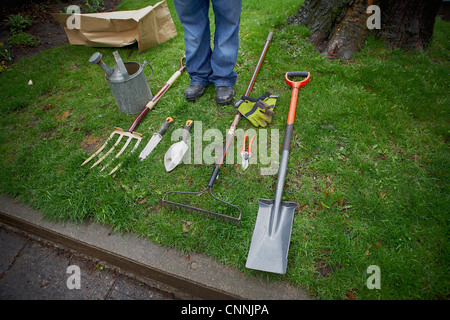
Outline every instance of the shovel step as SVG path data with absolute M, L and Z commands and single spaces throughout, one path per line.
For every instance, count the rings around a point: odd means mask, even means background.
M 246 268 L 275 273 L 282 274 L 286 274 L 287 264 L 287 258 L 292 228 L 294 213 L 297 206 L 296 202 L 287 202 L 281 201 L 278 212 L 273 212 L 274 204 L 275 200 L 259 199 L 259 208 L 246 265 Z

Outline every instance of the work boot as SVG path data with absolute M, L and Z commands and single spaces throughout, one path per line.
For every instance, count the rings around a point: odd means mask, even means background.
M 234 90 L 233 87 L 230 87 L 220 86 L 215 88 L 215 98 L 216 102 L 220 105 L 225 105 L 231 102 L 233 98 L 234 94 Z
M 202 96 L 205 91 L 206 86 L 197 85 L 193 85 L 195 86 L 189 86 L 184 92 L 184 93 L 186 100 L 190 101 L 194 101 L 201 96 Z

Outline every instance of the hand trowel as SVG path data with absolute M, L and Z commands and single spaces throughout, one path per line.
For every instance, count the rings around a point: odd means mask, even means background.
M 146 146 L 142 151 L 139 157 L 141 161 L 145 159 L 152 151 L 158 144 L 161 140 L 163 135 L 171 124 L 173 123 L 173 118 L 169 117 L 168 117 L 157 133 L 154 133 L 152 137 Z
M 164 160 L 165 167 L 168 172 L 174 169 L 181 161 L 184 155 L 188 149 L 188 146 L 186 142 L 190 135 L 190 129 L 192 128 L 193 122 L 192 120 L 188 120 L 184 128 L 182 133 L 182 137 L 180 141 L 172 145 L 166 153 Z

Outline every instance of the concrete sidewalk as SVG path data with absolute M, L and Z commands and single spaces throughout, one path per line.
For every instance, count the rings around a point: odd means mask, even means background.
M 104 266 L 99 262 L 66 249 L 41 240 L 0 224 L 0 300 L 174 300 L 174 293 L 164 292 L 143 282 L 127 276 L 115 269 Z M 79 276 L 76 281 L 74 277 L 78 272 Z M 73 266 L 78 268 L 75 272 Z
M 22 299 L 34 299 L 36 292 L 24 292 L 33 288 L 43 294 L 40 299 L 203 299 L 207 300 L 228 299 L 271 300 L 310 300 L 309 296 L 299 289 L 283 282 L 263 281 L 245 276 L 234 268 L 227 267 L 200 254 L 191 254 L 189 259 L 178 250 L 162 247 L 132 234 L 121 235 L 111 232 L 106 227 L 93 223 L 58 223 L 41 220 L 41 214 L 28 206 L 17 202 L 5 195 L 0 195 L 0 223 L 9 227 L 0 229 L 0 239 L 2 247 L 0 251 L 0 299 L 8 298 L 9 292 L 23 292 Z M 71 274 L 66 270 L 69 265 L 79 265 L 86 290 L 69 290 L 66 283 Z M 48 245 L 26 239 L 44 240 L 59 246 Z M 34 280 L 27 279 L 24 272 L 28 266 L 30 275 Z M 15 229 L 31 237 L 11 232 L 9 228 Z

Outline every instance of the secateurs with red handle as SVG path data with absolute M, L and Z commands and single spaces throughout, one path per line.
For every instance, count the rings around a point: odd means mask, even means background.
M 246 151 L 246 144 L 248 136 L 248 134 L 246 134 L 243 141 L 242 149 L 240 153 L 242 158 L 242 166 L 243 170 L 246 170 L 248 168 L 249 160 L 253 155 L 252 151 L 252 144 L 255 137 L 256 136 L 252 136 L 249 143 L 248 151 Z

